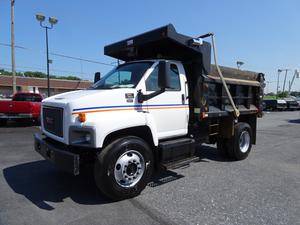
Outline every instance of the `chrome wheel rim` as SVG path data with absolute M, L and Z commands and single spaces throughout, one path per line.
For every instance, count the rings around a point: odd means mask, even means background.
M 143 175 L 145 170 L 145 161 L 142 155 L 138 152 L 134 150 L 128 150 L 119 157 L 115 164 L 114 169 L 114 177 L 116 181 L 120 186 L 125 187 L 131 187 L 135 185 L 139 182 Z
M 240 150 L 242 153 L 246 153 L 248 151 L 250 144 L 250 135 L 248 131 L 245 130 L 243 131 L 242 132 L 239 139 L 239 144 Z

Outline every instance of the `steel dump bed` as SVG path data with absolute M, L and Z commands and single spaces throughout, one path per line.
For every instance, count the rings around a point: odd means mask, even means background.
M 104 54 L 125 61 L 152 59 L 164 59 L 181 61 L 185 69 L 189 90 L 189 102 L 191 114 L 195 111 L 200 112 L 232 112 L 232 108 L 228 101 L 228 97 L 224 90 L 220 77 L 214 65 L 211 65 L 211 43 L 178 33 L 172 24 L 170 24 L 154 30 L 131 37 L 104 47 Z M 249 71 L 244 71 L 232 68 L 221 66 L 221 70 L 232 95 L 235 103 L 241 111 L 248 113 L 257 113 L 260 107 L 263 83 L 263 74 Z
M 184 62 L 193 62 L 197 61 L 203 66 L 206 73 L 209 73 L 210 69 L 210 61 L 211 47 L 210 43 L 203 41 L 201 45 L 191 45 L 193 37 L 187 36 L 176 32 L 175 28 L 171 23 L 169 25 L 135 36 L 126 39 L 106 46 L 104 48 L 104 54 L 124 61 L 138 60 L 149 59 L 171 59 L 178 60 Z

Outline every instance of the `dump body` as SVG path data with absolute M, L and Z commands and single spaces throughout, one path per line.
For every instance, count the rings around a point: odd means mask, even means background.
M 228 97 L 225 91 L 220 78 L 214 65 L 211 65 L 211 44 L 205 41 L 199 40 L 200 44 L 195 45 L 193 37 L 188 36 L 177 33 L 172 24 L 126 39 L 104 47 L 104 54 L 126 61 L 146 59 L 152 59 L 177 60 L 183 63 L 185 74 L 188 82 L 190 114 L 197 114 L 208 113 L 209 116 L 216 115 L 226 115 L 233 112 L 232 106 L 229 103 Z M 227 67 L 221 67 L 221 70 L 235 102 L 242 114 L 250 114 L 257 113 L 261 115 L 262 107 L 262 101 L 264 82 L 264 75 L 260 73 L 245 71 Z

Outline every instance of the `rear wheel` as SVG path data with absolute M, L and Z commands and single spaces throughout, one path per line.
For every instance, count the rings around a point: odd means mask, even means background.
M 131 136 L 129 137 L 120 138 L 110 144 L 101 151 L 98 156 L 94 168 L 94 175 L 97 186 L 103 194 L 112 199 L 119 200 L 129 198 L 136 196 L 145 188 L 151 177 L 153 169 L 153 154 L 147 143 L 138 137 Z
M 246 123 L 238 123 L 237 125 L 236 123 L 234 130 L 235 130 L 234 135 L 230 140 L 228 143 L 228 152 L 230 157 L 235 160 L 241 160 L 247 158 L 251 150 L 252 144 L 252 136 L 251 127 Z

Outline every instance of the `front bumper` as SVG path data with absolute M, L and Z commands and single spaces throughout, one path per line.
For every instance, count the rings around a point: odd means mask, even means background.
M 80 171 L 80 155 L 67 151 L 63 146 L 59 146 L 54 144 L 45 138 L 41 137 L 41 135 L 36 133 L 35 135 L 34 133 L 34 142 L 35 142 L 34 146 L 35 150 L 47 160 L 51 162 L 57 166 L 59 168 L 74 175 L 78 175 Z

